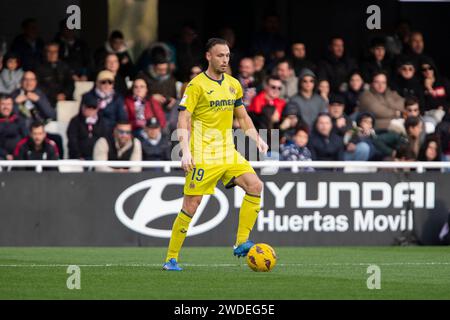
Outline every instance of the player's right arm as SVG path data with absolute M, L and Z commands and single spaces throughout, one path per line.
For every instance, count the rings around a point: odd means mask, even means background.
M 178 118 L 177 130 L 178 138 L 180 143 L 182 154 L 181 164 L 184 171 L 188 172 L 192 170 L 195 164 L 190 150 L 189 143 L 189 131 L 191 119 L 191 113 L 186 110 L 180 110 Z

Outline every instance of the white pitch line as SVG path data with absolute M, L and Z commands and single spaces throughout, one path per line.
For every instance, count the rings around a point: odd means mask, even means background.
M 285 263 L 287 264 L 280 263 L 276 266 L 283 267 L 307 267 L 314 266 L 318 267 L 341 266 L 367 266 L 375 264 L 381 266 L 403 266 L 414 265 L 418 266 L 443 265 L 450 265 L 450 262 L 403 262 L 381 263 L 372 262 L 374 263 L 319 263 L 315 264 L 301 263 Z M 163 264 L 0 264 L 0 268 L 42 268 L 63 267 L 67 267 L 71 265 L 76 265 L 79 267 L 161 267 Z M 182 263 L 183 266 L 190 267 L 239 267 L 245 264 L 198 264 Z

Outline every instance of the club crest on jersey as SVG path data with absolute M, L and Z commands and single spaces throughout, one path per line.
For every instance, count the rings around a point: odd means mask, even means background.
M 234 87 L 230 86 L 229 89 L 230 93 L 234 95 L 236 94 L 236 89 Z

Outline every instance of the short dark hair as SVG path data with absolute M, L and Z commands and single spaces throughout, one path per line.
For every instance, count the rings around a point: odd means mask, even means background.
M 277 64 L 277 66 L 283 63 L 287 63 L 288 64 L 288 68 L 292 70 L 294 68 L 293 65 L 292 61 L 290 59 L 284 58 L 285 59 L 281 59 Z
M 300 122 L 300 124 L 299 122 L 295 128 L 295 134 L 296 134 L 300 131 L 302 131 L 309 135 L 309 128 L 307 124 L 302 122 Z
M 408 132 L 409 129 L 413 127 L 416 127 L 421 121 L 422 120 L 418 117 L 412 116 L 405 118 L 404 126 L 406 131 Z
M 130 125 L 130 126 L 132 125 L 129 121 L 125 120 L 119 120 L 118 122 L 117 120 L 115 127 L 119 126 L 120 125 Z
M 207 42 L 205 46 L 205 52 L 211 51 L 209 50 L 216 45 L 227 45 L 228 47 L 228 43 L 225 39 L 219 38 L 210 38 Z
M 267 84 L 269 84 L 269 81 L 272 80 L 277 81 L 281 81 L 280 77 L 279 77 L 276 75 L 268 75 L 270 76 L 266 77 L 265 82 Z
M 373 82 L 375 78 L 376 77 L 380 75 L 384 75 L 386 78 L 386 80 L 388 80 L 388 76 L 386 72 L 387 71 L 382 70 L 381 71 L 377 71 L 373 72 L 371 78 L 371 82 Z
M 413 96 L 408 96 L 405 98 L 404 105 L 405 109 L 409 106 L 416 104 L 419 104 L 419 99 L 417 97 Z
M 112 39 L 124 39 L 124 36 L 122 32 L 118 30 L 113 30 L 115 31 L 111 31 L 113 32 L 111 33 L 109 38 Z
M 31 130 L 41 127 L 43 127 L 45 130 L 45 126 L 43 121 L 37 120 L 35 121 L 33 121 L 30 126 L 30 131 L 33 131 Z
M 10 99 L 13 100 L 13 99 L 12 95 L 4 93 L 0 93 L 0 100 L 6 100 Z

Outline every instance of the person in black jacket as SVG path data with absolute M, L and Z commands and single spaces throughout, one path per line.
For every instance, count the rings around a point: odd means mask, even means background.
M 365 82 L 371 82 L 373 74 L 380 72 L 385 72 L 389 80 L 391 78 L 392 68 L 392 60 L 386 54 L 385 39 L 376 37 L 371 41 L 370 50 L 370 55 L 367 61 L 363 62 L 361 68 L 362 72 Z
M 15 147 L 20 140 L 25 137 L 28 133 L 23 119 L 13 112 L 13 98 L 9 95 L 0 95 L 0 160 L 13 160 L 13 155 Z
M 422 86 L 416 74 L 416 69 L 413 62 L 410 60 L 406 59 L 401 61 L 399 65 L 397 71 L 397 75 L 393 76 L 392 87 L 399 95 L 405 98 L 416 97 L 419 101 L 419 105 L 422 112 L 424 109 L 424 91 Z
M 161 126 L 157 118 L 153 117 L 147 121 L 145 129 L 138 138 L 141 142 L 143 154 L 143 160 L 150 161 L 159 161 L 170 160 L 170 146 L 169 141 L 166 135 L 162 133 Z
M 311 152 L 313 160 L 326 161 L 333 161 L 342 160 L 344 150 L 344 146 L 342 138 L 335 133 L 332 129 L 333 128 L 331 116 L 326 113 L 320 113 L 316 120 L 314 124 L 313 130 L 308 143 L 308 148 Z
M 93 149 L 96 142 L 100 137 L 106 137 L 108 134 L 108 129 L 106 126 L 102 117 L 98 115 L 97 100 L 90 98 L 85 100 L 81 107 L 81 112 L 70 120 L 67 132 L 68 139 L 69 159 L 92 160 L 93 158 Z
M 450 105 L 450 83 L 448 79 L 440 75 L 434 63 L 431 59 L 425 58 L 421 60 L 420 66 L 420 70 L 422 77 L 422 85 L 424 93 L 425 99 L 425 111 L 437 109 L 447 110 Z

